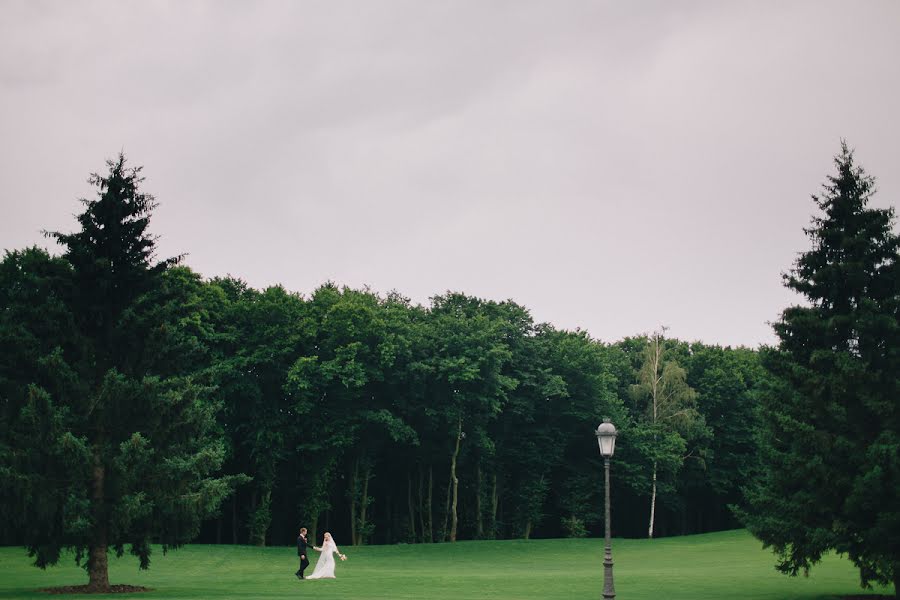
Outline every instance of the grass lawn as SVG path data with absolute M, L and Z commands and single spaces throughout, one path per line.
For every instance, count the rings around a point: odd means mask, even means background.
M 111 559 L 110 583 L 153 587 L 152 593 L 116 594 L 114 598 L 201 600 L 259 599 L 377 599 L 474 600 L 581 599 L 600 600 L 602 587 L 602 539 L 556 540 L 460 542 L 454 544 L 342 547 L 349 560 L 337 563 L 336 580 L 298 581 L 294 576 L 297 561 L 294 547 L 265 548 L 193 545 L 168 554 L 154 553 L 150 571 L 138 571 L 136 558 Z M 828 599 L 847 594 L 861 594 L 856 571 L 849 562 L 831 555 L 813 570 L 810 578 L 790 578 L 775 572 L 773 556 L 744 530 L 656 540 L 613 540 L 614 569 L 617 598 L 624 600 L 775 600 Z M 35 591 L 42 587 L 87 583 L 86 574 L 68 558 L 57 567 L 44 571 L 34 568 L 22 548 L 0 547 L 0 599 L 63 598 Z M 891 594 L 892 588 L 868 592 Z M 78 595 L 68 597 L 91 598 L 98 596 Z

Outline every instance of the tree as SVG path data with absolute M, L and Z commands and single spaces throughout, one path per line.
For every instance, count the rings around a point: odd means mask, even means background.
M 293 433 L 295 426 L 289 396 L 283 391 L 288 369 L 312 337 L 305 313 L 306 305 L 298 295 L 289 293 L 279 286 L 272 286 L 260 292 L 248 288 L 239 281 L 224 279 L 212 281 L 215 287 L 228 292 L 224 310 L 220 311 L 216 349 L 215 380 L 225 405 L 223 413 L 225 427 L 239 468 L 254 477 L 248 493 L 247 516 L 248 544 L 264 546 L 273 520 L 273 503 L 277 503 L 279 492 L 284 496 L 295 496 L 292 489 L 279 489 L 280 478 L 280 471 L 294 454 Z M 296 523 L 292 522 L 283 526 L 289 531 L 296 528 Z
M 900 370 L 900 274 L 897 269 L 900 240 L 894 232 L 894 209 L 872 209 L 868 205 L 874 191 L 874 179 L 854 163 L 853 153 L 844 142 L 835 160 L 837 174 L 828 176 L 821 195 L 812 197 L 821 212 L 806 231 L 813 248 L 799 256 L 792 270 L 784 276 L 786 286 L 806 297 L 806 305 L 787 307 L 774 327 L 780 345 L 763 351 L 763 364 L 773 377 L 761 396 L 763 434 L 759 442 L 766 467 L 757 481 L 746 489 L 748 505 L 741 515 L 750 530 L 778 555 L 778 570 L 792 575 L 809 570 L 830 549 L 847 555 L 859 569 L 862 586 L 893 583 L 900 599 L 900 404 L 897 399 Z
M 690 345 L 690 357 L 686 364 L 688 384 L 697 391 L 697 409 L 712 433 L 698 451 L 704 459 L 688 461 L 678 480 L 678 494 L 681 500 L 682 533 L 728 529 L 740 526 L 727 506 L 741 502 L 743 488 L 759 468 L 756 450 L 757 416 L 756 390 L 765 373 L 760 364 L 757 352 L 744 348 L 724 348 L 695 342 Z
M 149 566 L 151 541 L 163 544 L 163 550 L 178 546 L 196 535 L 202 520 L 214 514 L 222 500 L 231 490 L 236 478 L 216 476 L 225 454 L 215 418 L 218 407 L 200 373 L 206 362 L 201 313 L 196 300 L 199 278 L 170 259 L 154 263 L 155 240 L 146 231 L 156 201 L 140 191 L 140 168 L 129 168 L 121 154 L 104 177 L 94 173 L 89 181 L 97 189 L 98 199 L 82 201 L 86 208 L 78 218 L 81 229 L 72 234 L 50 233 L 66 250 L 61 260 L 34 260 L 34 252 L 8 255 L 3 270 L 10 286 L 0 298 L 3 338 L 13 337 L 14 347 L 2 356 L 4 418 L 10 418 L 0 465 L 2 484 L 16 500 L 13 511 L 22 524 L 24 542 L 39 568 L 58 563 L 62 548 L 74 549 L 77 562 L 85 562 L 91 591 L 109 591 L 108 550 L 123 555 L 126 544 L 145 570 Z M 42 316 L 22 304 L 40 297 L 55 327 L 49 330 Z
M 21 494 L 16 494 L 15 475 L 12 468 L 18 449 L 13 443 L 14 423 L 27 401 L 30 390 L 26 382 L 51 379 L 54 373 L 52 366 L 53 357 L 75 345 L 71 314 L 61 294 L 71 281 L 71 267 L 64 259 L 50 256 L 46 251 L 36 248 L 8 252 L 0 263 L 0 347 L 4 348 L 0 355 L 0 483 L 0 533 L 5 543 L 21 542 L 25 523 L 21 517 L 28 511 Z
M 587 534 L 588 530 L 603 526 L 603 464 L 593 432 L 603 417 L 609 417 L 619 426 L 625 421 L 626 410 L 621 399 L 616 392 L 616 378 L 612 368 L 618 350 L 594 340 L 584 331 L 559 331 L 547 326 L 541 326 L 538 337 L 547 350 L 549 367 L 552 373 L 561 379 L 564 386 L 563 393 L 556 395 L 547 394 L 536 402 L 538 437 L 549 437 L 548 442 L 556 447 L 558 453 L 546 452 L 555 461 L 549 465 L 541 465 L 554 476 L 550 492 L 555 499 L 557 519 L 566 535 L 576 537 Z M 627 442 L 623 438 L 618 449 L 628 446 Z
M 374 500 L 370 487 L 385 446 L 392 442 L 417 443 L 416 432 L 405 423 L 385 383 L 385 373 L 390 371 L 403 351 L 402 326 L 394 319 L 387 319 L 388 313 L 396 310 L 395 299 L 382 302 L 377 295 L 367 291 L 339 290 L 331 283 L 317 289 L 310 302 L 316 325 L 316 337 L 309 354 L 298 357 L 289 370 L 284 388 L 291 398 L 298 429 L 301 423 L 306 431 L 297 448 L 303 453 L 303 468 L 309 469 L 306 480 L 316 493 L 306 497 L 303 513 L 315 532 L 320 513 L 331 507 L 327 495 L 332 479 L 341 474 L 347 483 L 345 494 L 349 516 L 351 544 L 362 545 L 375 529 L 370 507 Z
M 512 356 L 504 340 L 505 328 L 502 321 L 493 315 L 491 304 L 479 299 L 456 293 L 433 297 L 427 330 L 428 358 L 422 368 L 428 372 L 428 401 L 425 412 L 432 417 L 438 431 L 448 438 L 445 450 L 449 455 L 449 473 L 441 539 L 456 542 L 459 523 L 459 460 L 461 448 L 468 432 L 486 432 L 488 423 L 500 413 L 508 392 L 514 389 L 518 382 L 503 373 L 503 366 Z
M 651 491 L 648 537 L 653 539 L 656 511 L 656 504 L 660 469 L 673 475 L 680 469 L 688 452 L 688 440 L 706 434 L 702 416 L 695 409 L 696 393 L 687 383 L 685 370 L 666 354 L 665 327 L 649 336 L 644 350 L 643 363 L 631 391 L 636 405 L 636 418 L 643 423 L 649 435 L 644 438 L 652 443 L 646 447 L 652 464 L 650 485 Z

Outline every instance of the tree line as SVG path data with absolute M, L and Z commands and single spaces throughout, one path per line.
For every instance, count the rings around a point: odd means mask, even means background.
M 817 314 L 789 308 L 777 328 L 779 348 L 732 348 L 669 338 L 664 328 L 611 343 L 535 321 L 525 306 L 448 291 L 419 306 L 398 293 L 383 294 L 325 283 L 307 296 L 274 285 L 258 291 L 236 277 L 205 279 L 175 258 L 157 261 L 148 225 L 156 200 L 140 190 L 141 173 L 119 156 L 104 174 L 91 177 L 98 198 L 85 200 L 77 233 L 49 233 L 65 250 L 59 257 L 36 247 L 7 252 L 0 264 L 0 501 L 3 543 L 24 544 L 40 567 L 54 564 L 68 547 L 87 568 L 93 589 L 108 589 L 106 554 L 130 551 L 147 567 L 153 543 L 173 548 L 188 541 L 265 545 L 291 544 L 301 524 L 318 538 L 327 529 L 346 544 L 417 543 L 488 539 L 599 535 L 603 531 L 602 464 L 593 430 L 607 416 L 620 431 L 612 471 L 614 536 L 655 537 L 747 526 L 784 556 L 797 551 L 785 534 L 806 531 L 806 523 L 780 503 L 796 480 L 776 469 L 792 451 L 811 469 L 821 441 L 787 425 L 786 406 L 810 395 L 810 360 L 828 379 L 832 413 L 815 403 L 799 412 L 847 416 L 859 399 L 839 374 L 850 373 L 858 386 L 877 365 L 879 377 L 863 386 L 880 419 L 857 432 L 879 440 L 880 457 L 896 457 L 896 340 L 897 301 L 896 238 L 891 231 L 894 213 L 866 208 L 867 195 L 840 179 L 819 204 L 828 213 L 810 228 L 819 249 L 845 243 L 839 253 L 802 255 L 787 284 L 825 304 Z M 811 554 L 784 563 L 787 571 L 807 568 L 829 547 L 859 555 L 865 581 L 892 580 L 891 560 L 874 563 L 863 547 L 819 536 Z M 867 477 L 881 486 L 874 513 L 881 516 L 899 485 L 882 461 Z M 876 258 L 849 282 L 833 274 L 840 259 L 862 264 L 848 249 Z M 858 183 L 867 181 L 845 146 L 837 162 L 841 176 Z M 837 326 L 843 343 L 827 337 L 830 363 L 816 347 Z M 855 223 L 856 241 L 840 241 L 826 226 L 845 232 Z M 815 471 L 823 484 L 839 467 Z M 817 336 L 800 331 L 797 323 L 818 327 Z M 895 550 L 881 536 L 882 558 Z M 836 376 L 821 364 L 843 368 Z
M 763 375 L 756 352 L 666 339 L 659 333 L 605 345 L 582 331 L 562 331 L 533 321 L 527 310 L 513 302 L 493 302 L 455 293 L 434 297 L 427 307 L 413 305 L 404 297 L 323 285 L 306 299 L 276 286 L 258 292 L 231 278 L 196 283 L 217 341 L 209 344 L 217 392 L 224 405 L 221 423 L 231 450 L 223 472 L 251 475 L 214 522 L 208 522 L 201 539 L 222 543 L 290 544 L 300 523 L 317 533 L 327 529 L 354 544 L 445 541 L 540 536 L 580 536 L 602 529 L 602 472 L 593 429 L 608 415 L 622 432 L 615 466 L 617 535 L 653 535 L 652 502 L 658 496 L 657 532 L 668 536 L 737 526 L 726 505 L 736 502 L 756 459 L 753 432 L 754 391 Z

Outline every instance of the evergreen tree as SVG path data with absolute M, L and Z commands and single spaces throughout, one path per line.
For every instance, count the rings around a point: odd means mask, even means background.
M 775 327 L 780 346 L 764 351 L 763 364 L 774 377 L 761 396 L 763 434 L 759 443 L 766 465 L 759 481 L 747 489 L 748 506 L 742 517 L 752 532 L 778 555 L 778 569 L 788 574 L 806 572 L 830 549 L 847 555 L 860 570 L 862 586 L 893 583 L 900 599 L 900 403 L 898 397 L 900 354 L 898 251 L 900 240 L 893 230 L 894 210 L 869 208 L 875 181 L 854 163 L 853 154 L 844 143 L 835 161 L 837 175 L 829 176 L 822 195 L 813 197 L 822 212 L 806 231 L 814 247 L 800 256 L 791 272 L 785 275 L 786 286 L 806 296 L 807 305 L 788 307 Z
M 66 250 L 63 259 L 70 268 L 52 270 L 52 263 L 31 274 L 14 269 L 6 274 L 15 280 L 16 294 L 3 294 L 0 313 L 16 314 L 25 320 L 3 320 L 4 338 L 13 332 L 14 347 L 2 357 L 4 415 L 9 417 L 0 471 L 1 483 L 15 499 L 13 510 L 21 525 L 25 544 L 40 568 L 57 563 L 64 548 L 74 549 L 77 562 L 85 562 L 91 591 L 109 591 L 108 550 L 122 555 L 126 549 L 139 558 L 141 568 L 148 568 L 152 541 L 174 548 L 197 535 L 201 521 L 212 514 L 233 486 L 232 478 L 211 476 L 221 467 L 225 451 L 215 418 L 218 407 L 196 373 L 205 365 L 202 319 L 196 296 L 201 283 L 188 269 L 174 267 L 177 258 L 154 263 L 155 240 L 146 232 L 155 199 L 140 192 L 140 168 L 129 168 L 121 154 L 104 176 L 93 174 L 89 181 L 97 189 L 98 199 L 82 200 L 86 210 L 77 218 L 82 229 L 72 234 L 50 233 Z M 56 327 L 49 331 L 41 317 L 20 304 L 44 294 Z M 45 294 L 27 293 L 28 286 L 49 286 Z M 14 255 L 6 260 L 20 262 L 28 255 Z

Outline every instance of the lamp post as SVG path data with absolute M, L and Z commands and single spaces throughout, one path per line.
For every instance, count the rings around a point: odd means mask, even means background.
M 599 425 L 596 431 L 600 453 L 605 463 L 605 541 L 604 564 L 604 586 L 602 595 L 603 599 L 615 599 L 615 592 L 613 578 L 613 563 L 611 551 L 610 484 L 610 460 L 614 453 L 615 443 L 617 432 L 609 418 L 604 418 L 603 423 Z

